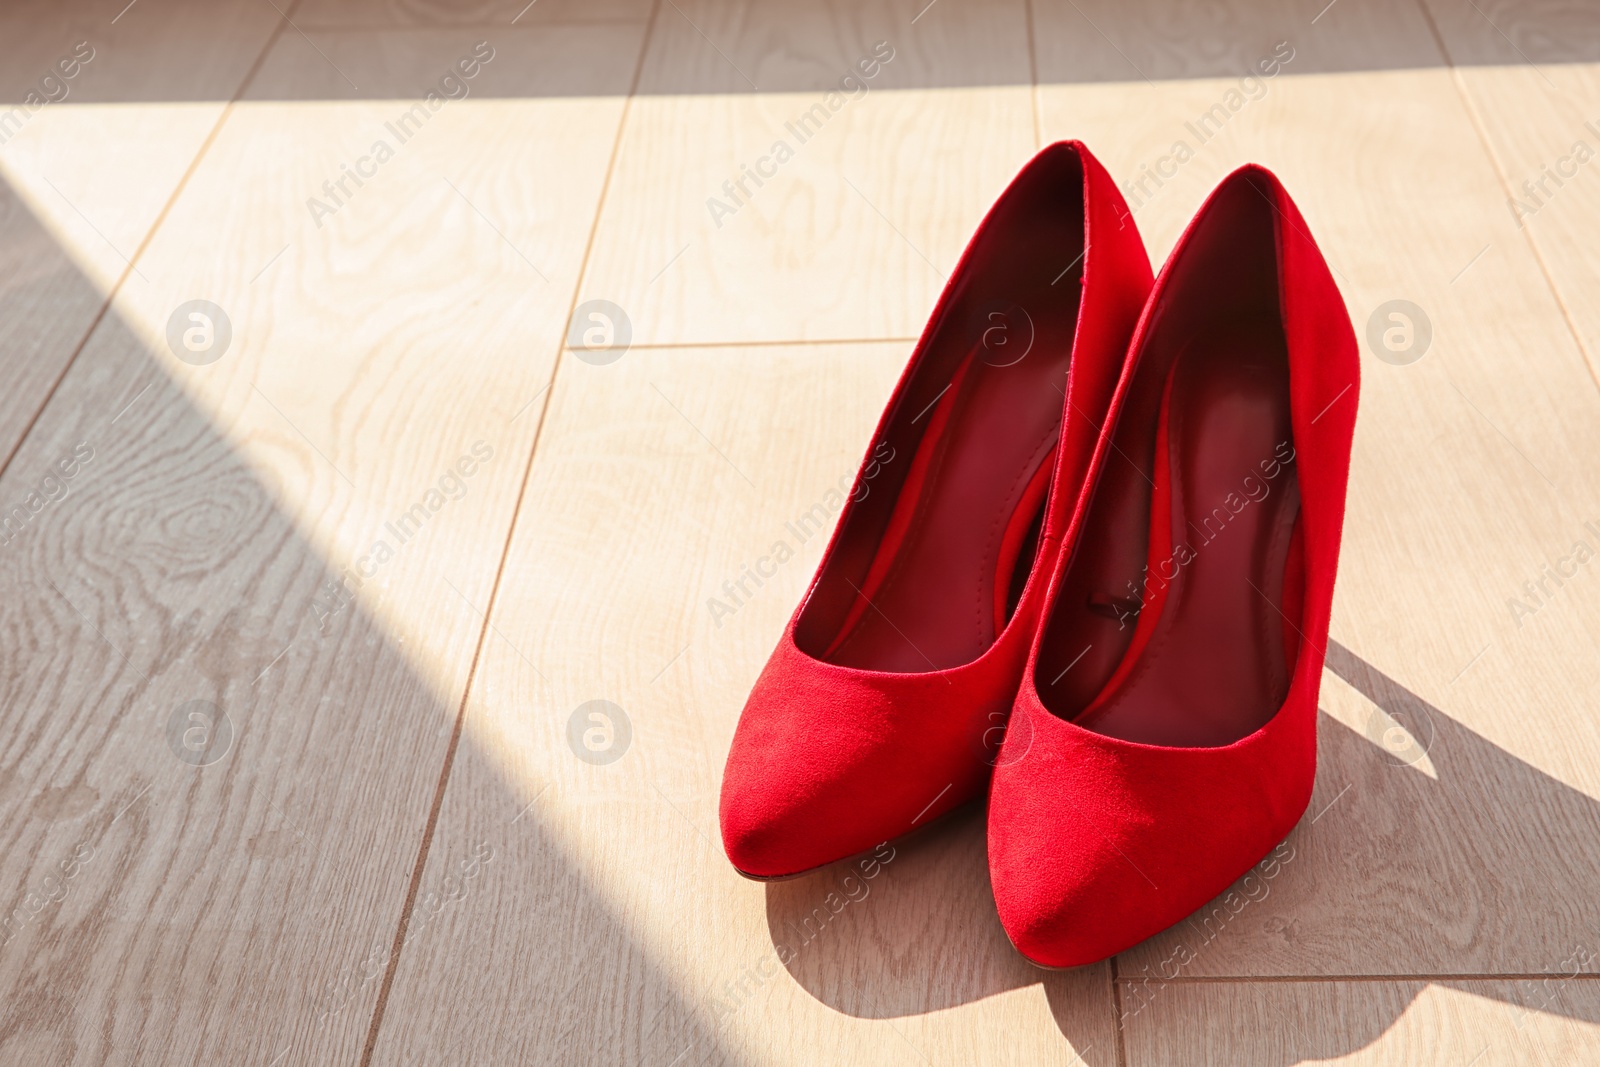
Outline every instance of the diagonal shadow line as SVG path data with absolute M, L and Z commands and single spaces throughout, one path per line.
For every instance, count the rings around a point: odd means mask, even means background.
M 165 1060 L 196 1056 L 219 1062 L 274 1062 L 319 1040 L 304 1014 L 308 968 L 337 955 L 326 946 L 350 940 L 345 925 L 374 898 L 398 897 L 411 854 L 384 863 L 424 827 L 392 768 L 414 763 L 436 721 L 450 721 L 450 710 L 376 620 L 360 605 L 345 614 L 333 635 L 305 632 L 307 612 L 279 612 L 285 594 L 294 608 L 334 568 L 305 537 L 244 460 L 105 299 L 95 300 L 98 312 L 14 451 L 0 490 L 8 501 L 40 477 L 60 440 L 92 425 L 111 446 L 64 500 L 38 517 L 0 557 L 0 586 L 18 594 L 6 599 L 8 692 L 0 733 L 0 885 L 32 885 L 35 864 L 53 861 L 45 836 L 73 831 L 77 815 L 50 814 L 25 799 L 79 760 L 154 763 L 169 801 L 116 813 L 137 840 L 74 881 L 71 913 L 52 913 L 48 942 L 0 951 L 0 1062 L 33 1062 L 41 1040 L 55 1050 L 78 1036 L 48 1029 L 77 1016 L 44 1010 L 30 990 L 60 990 L 56 1002 L 110 1007 L 118 1021 L 116 1047 L 140 1047 Z M 558 908 L 544 959 L 519 970 L 524 980 L 559 987 L 584 973 L 583 945 L 565 945 L 560 929 L 599 932 L 617 944 L 642 988 L 684 1003 L 677 1026 L 698 1033 L 699 1062 L 738 1060 L 584 873 L 583 861 L 526 810 L 519 830 L 533 841 L 552 892 L 540 905 Z M 226 761 L 199 769 L 176 765 L 161 738 L 129 725 L 123 706 L 110 702 L 129 672 L 147 672 L 161 689 L 190 685 L 179 676 L 186 661 L 224 674 L 220 699 L 235 715 L 237 734 Z M 111 666 L 62 662 L 37 627 L 64 629 L 21 590 L 104 562 L 84 559 L 79 547 L 117 522 L 136 522 L 143 536 L 119 553 L 116 592 L 72 603 L 99 631 L 140 634 L 127 664 L 99 653 Z M 177 945 L 164 937 L 176 889 L 158 891 L 137 901 L 139 921 L 127 922 L 132 867 L 204 850 L 209 859 L 178 881 L 194 892 L 247 868 L 271 825 L 299 826 L 314 841 L 265 868 L 272 893 L 244 893 L 242 910 L 215 909 Z M 306 696 L 308 687 L 384 703 L 395 713 L 384 736 L 363 738 L 356 747 L 373 747 L 355 808 L 307 815 L 295 802 L 300 787 L 320 784 L 327 804 L 342 778 L 326 754 L 352 745 L 328 736 L 336 720 Z M 235 507 L 205 544 L 170 537 L 158 521 L 175 499 L 197 506 L 219 499 Z M 365 875 L 308 913 L 301 883 L 323 878 L 335 856 Z M 593 1028 L 587 1003 L 550 1018 L 531 1017 L 518 1029 L 523 1038 L 543 1043 L 561 1022 Z M 237 579 L 226 599 L 191 589 L 193 571 L 211 565 Z M 227 1020 L 202 1018 L 209 1010 L 182 991 L 202 984 L 233 1002 Z M 124 608 L 148 599 L 183 626 L 132 622 Z M 591 1041 L 645 1047 L 626 1023 L 587 1034 Z M 217 543 L 266 553 L 260 572 L 237 560 L 257 553 L 217 551 Z M 227 797 L 236 791 L 243 801 L 193 808 L 196 793 Z M 35 742 L 63 758 L 15 763 Z M 95 292 L 91 281 L 75 272 L 48 280 Z M 0 310 L 32 293 L 0 288 Z M 125 971 L 128 958 L 162 961 L 154 970 Z M 74 733 L 65 740 L 43 730 L 71 718 Z M 357 827 L 362 821 L 390 827 L 374 841 Z M 505 780 L 505 805 L 522 800 L 519 783 Z M 269 1029 L 280 1023 L 296 1036 L 289 1049 Z M 16 672 L 59 683 L 20 685 Z M 274 632 L 261 637 L 256 613 L 266 614 Z M 14 625 L 24 602 L 33 627 Z M 84 1031 L 112 1040 L 92 1018 Z M 346 1025 L 321 1038 L 345 1042 Z M 301 654 L 322 662 L 313 676 Z M 257 927 L 279 935 L 256 942 Z M 339 678 L 342 662 L 360 678 Z M 510 896 L 511 915 L 526 904 Z
M 1600 879 L 1600 803 L 1500 748 L 1350 650 L 1330 639 L 1325 665 L 1396 722 L 1430 723 L 1428 752 L 1438 773 L 1438 781 L 1416 772 L 1375 743 L 1324 713 L 1321 717 L 1321 776 L 1343 803 L 1313 831 L 1310 823 L 1333 805 L 1311 805 L 1290 840 L 1301 850 L 1361 842 L 1362 826 L 1376 815 L 1403 820 L 1366 849 L 1322 868 L 1317 883 L 1283 906 L 1304 926 L 1322 905 L 1315 943 L 1342 930 L 1375 929 L 1365 940 L 1350 938 L 1363 960 L 1445 962 L 1445 966 L 1389 967 L 1395 973 L 1367 974 L 1334 954 L 1321 973 L 1183 975 L 1169 984 L 1251 986 L 1251 983 L 1305 984 L 1319 990 L 1341 982 L 1381 982 L 1394 1008 L 1372 1017 L 1342 1016 L 1320 1028 L 1314 1040 L 1303 1035 L 1292 1052 L 1265 1052 L 1266 1062 L 1339 1059 L 1376 1043 L 1431 983 L 1504 1002 L 1533 1018 L 1540 1013 L 1600 1024 L 1600 970 L 1594 967 L 1564 984 L 1559 952 L 1546 969 L 1450 967 L 1448 951 L 1432 960 L 1384 953 L 1371 942 L 1393 938 L 1393 900 L 1384 895 L 1390 862 L 1428 871 L 1452 865 L 1463 851 L 1481 859 L 1481 871 L 1516 872 L 1520 867 L 1529 884 L 1446 890 L 1447 882 L 1432 889 L 1442 902 L 1418 901 L 1419 911 L 1465 908 L 1460 894 L 1482 909 L 1499 903 L 1478 925 L 1488 935 L 1510 945 L 1528 937 L 1559 945 L 1565 936 L 1600 957 L 1600 912 L 1588 888 Z M 868 1018 L 937 1012 L 1039 982 L 1039 972 L 1006 966 L 1019 960 L 999 932 L 988 885 L 981 820 L 956 821 L 940 837 L 895 843 L 893 900 L 879 905 L 877 890 L 858 907 L 870 929 L 857 935 L 817 938 L 790 962 L 791 975 L 813 997 L 841 1013 Z M 850 872 L 844 864 L 816 877 L 768 886 L 768 924 L 774 944 L 797 942 L 796 927 L 814 912 L 829 880 Z M 1193 1018 L 1176 1012 L 1142 1012 L 1136 1025 L 1167 1035 L 1162 1041 L 1192 1032 Z M 927 981 L 945 958 L 964 960 L 965 983 Z M 1068 1027 L 1074 1008 L 1059 998 L 1073 996 L 1044 981 L 1059 1023 Z M 1461 812 L 1473 812 L 1471 839 L 1440 840 L 1436 828 L 1462 827 Z M 1123 956 L 1170 947 L 1161 940 L 1171 934 L 1186 938 L 1182 923 Z M 1387 892 L 1410 893 L 1417 872 Z M 948 915 L 983 916 L 969 925 L 949 922 Z M 871 917 L 874 906 L 894 913 L 883 922 Z M 1347 796 L 1337 784 L 1358 776 Z M 857 986 L 874 990 L 871 999 L 856 994 Z
M 1345 17 L 1347 4 L 1334 5 L 1312 24 L 1319 12 L 1260 0 L 1240 0 L 1202 30 L 1223 47 L 1173 47 L 1174 7 L 1172 0 L 1112 3 L 1066 0 L 1034 10 L 992 2 L 941 3 L 913 26 L 915 12 L 878 4 L 860 11 L 841 39 L 840 26 L 825 12 L 774 0 L 728 5 L 686 1 L 674 4 L 680 29 L 670 42 L 672 62 L 655 63 L 639 93 L 664 96 L 829 92 L 880 39 L 894 44 L 898 57 L 879 72 L 870 87 L 906 90 L 1148 83 L 1240 78 L 1253 60 L 1281 39 L 1293 40 L 1300 55 L 1279 76 L 1292 79 L 1315 75 L 1477 67 L 1520 67 L 1547 77 L 1551 68 L 1600 62 L 1600 32 L 1591 21 L 1538 23 L 1528 14 L 1512 31 L 1462 4 L 1466 18 L 1450 25 L 1452 57 L 1396 34 L 1376 49 L 1364 19 Z M 328 55 L 331 42 L 363 31 L 397 35 L 430 32 L 461 39 L 495 36 L 505 39 L 643 25 L 649 18 L 643 3 L 617 16 L 567 13 L 538 4 L 503 22 L 437 12 L 434 21 L 409 24 L 305 14 L 276 0 L 256 0 L 283 25 L 291 15 L 294 40 L 316 59 L 327 79 L 276 87 L 269 99 L 292 100 L 416 98 L 425 87 L 426 73 L 375 68 L 354 72 Z M 85 77 L 70 99 L 86 103 L 192 101 L 195 97 L 142 84 L 110 86 Z M 524 95 L 498 84 L 493 72 L 473 88 L 474 97 L 511 100 Z M 578 79 L 543 90 L 548 97 L 595 95 Z M 145 15 L 140 5 L 125 13 L 124 25 Z M 1029 50 L 1030 27 L 1038 41 L 1056 46 Z M 19 104 L 20 90 L 0 103 Z M 760 73 L 760 89 L 746 71 Z M 1587 18 L 1580 4 L 1570 10 Z
M 360 963 L 354 932 L 376 910 L 399 915 L 432 804 L 419 804 L 406 766 L 432 760 L 424 740 L 460 714 L 368 611 L 357 604 L 325 634 L 304 608 L 333 565 L 311 544 L 250 466 L 113 308 L 96 327 L 89 356 L 70 367 L 0 485 L 0 499 L 11 500 L 49 468 L 60 442 L 91 426 L 102 449 L 62 501 L 37 517 L 0 555 L 0 625 L 5 626 L 7 699 L 0 720 L 0 887 L 36 886 L 61 834 L 83 833 L 85 815 L 50 813 L 32 801 L 56 777 L 122 764 L 146 767 L 164 802 L 125 806 L 59 907 L 36 924 L 43 937 L 0 945 L 0 1063 L 66 1062 L 65 1045 L 91 1039 L 167 1062 L 331 1062 L 360 1054 L 369 1018 L 352 1003 L 320 1030 L 308 1002 L 329 968 Z M 522 1040 L 552 1050 L 556 1032 L 573 1028 L 602 1055 L 694 1038 L 698 1063 L 742 1063 L 704 1011 L 604 896 L 566 840 L 525 806 L 522 783 L 502 777 L 488 798 L 522 849 L 536 853 L 547 893 L 535 902 L 485 877 L 484 891 L 502 895 L 504 922 L 540 921 L 542 958 L 517 967 L 518 980 L 536 988 L 571 988 L 593 969 L 586 951 L 598 937 L 629 963 L 630 981 L 678 1006 L 672 1022 L 646 1043 L 634 1019 L 597 1029 L 591 1005 L 583 1000 L 504 1028 L 494 1019 L 461 1035 L 468 1043 Z M 232 714 L 235 740 L 224 760 L 198 769 L 174 761 L 160 730 L 144 728 L 155 704 L 195 684 L 189 663 L 223 674 L 217 701 Z M 79 548 L 122 521 L 144 531 L 114 562 L 113 581 L 74 584 L 69 606 L 48 585 L 106 565 Z M 219 499 L 232 504 L 202 543 L 163 529 L 160 517 Z M 165 935 L 185 896 L 214 898 L 178 944 Z M 343 691 L 370 708 L 352 723 L 318 705 L 317 694 Z M 154 892 L 136 871 L 206 859 Z M 130 714 L 112 699 L 137 672 L 153 680 Z M 444 919 L 417 934 L 422 952 L 449 946 Z M 278 825 L 294 827 L 280 856 L 256 855 Z M 40 1010 L 45 986 L 62 1006 L 83 1004 L 89 1014 Z M 128 654 L 127 664 L 79 621 L 79 613 Z M 228 597 L 193 577 L 198 572 L 224 576 Z M 130 606 L 144 616 L 190 620 L 182 625 L 133 621 Z M 229 1001 L 226 1018 L 208 1013 L 212 995 Z M 433 841 L 434 853 L 449 854 L 460 841 Z M 347 730 L 383 719 L 382 734 Z
M 532 474 L 534 460 L 543 437 L 565 337 L 565 324 L 562 339 L 552 360 L 549 380 L 540 391 L 545 403 L 541 406 L 490 592 L 489 599 L 453 725 L 451 739 L 443 761 L 433 801 L 394 938 L 393 945 L 371 1018 L 361 1060 L 361 1067 L 368 1067 L 375 1055 L 383 1021 L 421 885 L 447 791 L 486 637 L 491 628 L 498 630 L 493 621 L 506 566 Z M 630 87 L 629 101 L 620 112 L 612 148 L 566 315 L 569 322 L 575 312 L 625 132 L 633 93 L 637 88 L 662 0 L 652 0 L 650 20 L 641 39 Z
M 138 262 L 163 224 L 222 130 L 234 107 L 247 91 L 283 31 L 281 23 L 267 37 L 226 106 L 220 114 L 151 224 L 104 297 L 76 345 L 71 350 L 58 374 L 45 391 L 37 407 L 0 463 L 0 478 L 5 473 L 106 315 L 129 276 L 136 272 Z M 291 12 L 301 0 L 292 0 Z
M 1359 657 L 1337 641 L 1330 638 L 1326 652 L 1325 667 L 1350 685 L 1373 703 L 1397 720 L 1407 722 L 1445 718 L 1445 713 Z
M 1402 689 L 1403 693 L 1410 694 L 1410 691 L 1406 691 L 1404 690 L 1402 685 Z M 66 372 L 65 370 L 63 374 L 62 372 L 62 378 L 66 378 Z M 1352 685 L 1355 685 L 1354 681 L 1352 681 Z M 43 411 L 43 408 L 40 408 L 40 411 Z M 1382 678 L 1382 675 L 1379 675 L 1379 678 Z M 96 320 L 97 323 L 100 320 Z M 1414 697 L 1414 694 L 1410 695 Z M 88 337 L 88 334 L 86 334 L 85 339 L 87 335 Z M 104 312 L 101 313 L 104 314 Z

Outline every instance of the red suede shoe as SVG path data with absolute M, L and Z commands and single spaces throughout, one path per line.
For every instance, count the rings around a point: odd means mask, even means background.
M 1207 200 L 1164 267 L 1141 318 L 1059 573 L 1051 581 L 1041 626 L 995 771 L 988 820 L 989 865 L 999 915 L 1014 945 L 1034 963 L 1060 967 L 1091 963 L 1117 953 L 1178 921 L 1227 888 L 1283 839 L 1307 808 L 1315 776 L 1317 696 L 1327 637 L 1358 394 L 1358 349 L 1345 306 L 1305 222 L 1275 176 L 1258 166 L 1234 171 Z
M 1046 148 L 1025 167 L 988 213 L 948 283 L 883 415 L 815 578 L 749 697 L 731 744 L 719 813 L 725 849 L 736 869 L 753 878 L 787 877 L 857 853 L 930 822 L 982 793 L 1034 634 L 1044 592 L 1152 276 L 1147 254 L 1114 182 L 1081 144 L 1066 141 Z

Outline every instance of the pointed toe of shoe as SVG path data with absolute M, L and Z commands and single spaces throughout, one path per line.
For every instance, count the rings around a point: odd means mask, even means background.
M 1030 743 L 1024 755 L 1003 753 L 992 783 L 988 828 L 990 870 L 998 914 L 1014 946 L 1031 961 L 1045 967 L 1074 967 L 1106 959 L 1177 923 L 1224 891 L 1281 842 L 1305 809 L 1314 770 L 1314 745 L 1296 724 L 1306 716 L 1281 716 L 1261 731 L 1233 745 L 1215 749 L 1165 748 L 1127 742 L 1086 731 L 1054 716 L 1036 702 L 1020 701 L 1012 731 L 1029 735 Z M 1262 774 L 1264 764 L 1277 767 L 1279 774 Z
M 1038 863 L 1024 866 L 1001 862 L 1000 869 L 1011 869 L 1008 877 L 995 883 L 995 903 L 1003 928 L 1015 950 L 1036 966 L 1052 969 L 1077 967 L 1105 959 L 1116 951 L 1097 944 L 1094 931 L 1105 928 L 1104 918 L 1096 915 L 1092 900 L 1083 908 L 1087 895 L 1060 880 L 1061 871 L 1045 872 Z
M 797 753 L 784 739 L 789 732 L 769 720 L 763 729 L 744 729 L 730 752 L 720 799 L 719 818 L 724 849 L 734 868 L 748 877 L 766 879 L 786 877 L 812 869 L 851 854 L 862 827 L 841 826 L 834 814 L 831 798 L 854 791 L 852 768 L 843 764 L 823 764 Z
M 1148 255 L 1117 185 L 1081 142 L 1049 145 L 1024 168 L 990 209 L 954 270 L 885 407 L 853 482 L 841 482 L 786 527 L 786 535 L 748 577 L 762 586 L 763 561 L 793 555 L 788 536 L 804 542 L 836 512 L 834 533 L 801 602 L 749 697 L 733 737 L 721 790 L 720 819 L 725 850 L 737 870 L 760 879 L 789 876 L 870 851 L 981 796 L 1032 645 L 1042 603 L 1085 476 L 1097 455 L 1099 428 L 1123 377 L 1126 348 L 1152 284 Z M 1028 352 L 995 360 L 1008 329 L 969 312 L 990 305 L 1016 308 L 1027 321 Z M 1055 288 L 1065 261 L 1076 279 Z
M 1136 842 L 1119 842 L 1129 829 L 1089 811 L 1071 815 L 1000 790 L 997 780 L 989 830 L 989 861 L 997 913 L 1010 941 L 1019 953 L 1038 966 L 1049 968 L 1077 967 L 1101 961 L 1141 938 L 1140 907 L 1147 905 L 1141 874 L 1124 853 L 1140 848 Z
M 1179 968 L 1249 901 L 1258 899 L 1294 850 L 1285 839 L 1307 808 L 1316 773 L 1317 695 L 1325 658 L 1360 379 L 1359 349 L 1339 287 L 1290 197 L 1272 173 L 1250 164 L 1224 179 L 1184 231 L 1149 295 L 1091 466 L 997 761 L 989 808 L 989 858 L 997 909 L 1013 944 L 1035 963 L 1064 967 L 1102 960 L 1188 918 L 1169 943 Z M 1209 549 L 1235 510 L 1234 477 L 1253 468 L 1278 486 L 1275 497 Z
M 810 809 L 789 802 L 781 789 L 763 784 L 723 792 L 720 815 L 722 842 L 729 861 L 745 877 L 763 880 L 784 878 L 804 873 L 860 850 L 837 842 Z
M 995 709 L 1009 704 L 981 667 L 927 675 L 890 674 L 841 668 L 809 657 L 785 638 L 774 653 L 743 709 L 726 764 L 719 806 L 723 845 L 732 864 L 744 875 L 760 878 L 785 878 L 868 850 L 928 823 L 981 793 L 990 771 L 981 749 L 983 731 Z

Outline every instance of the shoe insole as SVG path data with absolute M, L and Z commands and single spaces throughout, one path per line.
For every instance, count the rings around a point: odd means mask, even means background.
M 1003 367 L 987 361 L 980 346 L 959 366 L 948 389 L 922 418 L 931 420 L 919 444 L 884 535 L 845 622 L 823 658 L 840 665 L 883 671 L 921 672 L 961 665 L 983 654 L 1004 626 L 1007 604 L 1014 604 L 1015 570 L 1031 566 L 1036 535 L 1028 536 L 1043 506 L 1062 417 L 1067 359 L 1034 351 Z
M 1271 718 L 1287 695 L 1292 627 L 1284 613 L 1285 580 L 1299 507 L 1289 404 L 1286 351 L 1280 329 L 1239 323 L 1215 328 L 1190 342 L 1171 365 L 1158 418 L 1148 557 L 1133 640 L 1106 686 L 1074 721 L 1089 730 L 1135 742 L 1172 746 L 1224 746 L 1249 735 Z

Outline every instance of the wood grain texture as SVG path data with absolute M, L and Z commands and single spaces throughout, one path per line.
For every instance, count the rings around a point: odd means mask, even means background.
M 568 23 L 643 21 L 648 15 L 652 0 L 527 0 L 303 0 L 295 15 L 296 21 L 308 29 L 355 28 L 470 26 L 492 29 L 513 25 L 527 27 Z
M 556 0 L 310 0 L 291 6 L 141 2 L 124 11 L 28 2 L 0 12 L 0 100 L 20 99 L 63 41 L 107 41 L 71 91 L 0 148 L 0 445 L 22 443 L 0 482 L 0 521 L 23 506 L 0 556 L 0 1063 L 527 1063 L 754 1064 L 1583 1063 L 1600 1021 L 1600 733 L 1592 719 L 1600 570 L 1572 559 L 1576 540 L 1600 548 L 1600 441 L 1592 163 L 1544 190 L 1526 218 L 1508 203 L 1600 122 L 1600 50 L 1593 13 L 1562 0 L 1162 4 L 1083 0 L 821 4 L 669 2 Z M 822 551 L 788 525 L 847 480 L 941 283 L 984 210 L 1039 143 L 1081 136 L 1122 182 L 1158 259 L 1215 181 L 1248 159 L 1282 175 L 1328 255 L 1361 335 L 1380 304 L 1404 298 L 1430 319 L 1431 347 L 1409 366 L 1382 361 L 1368 342 L 1345 553 L 1323 694 L 1319 786 L 1286 860 L 1109 965 L 1044 975 L 1010 949 L 992 910 L 979 812 L 968 810 L 878 860 L 765 887 L 734 876 L 716 839 L 720 771 L 740 706 Z M 706 207 L 882 39 L 896 57 L 719 226 Z M 562 349 L 571 304 L 612 299 L 630 315 L 634 347 L 607 365 Z M 191 366 L 168 345 L 169 317 L 193 298 L 224 308 L 233 340 L 217 362 Z M 390 129 L 479 40 L 496 49 L 463 98 L 429 111 L 403 139 Z M 121 274 L 116 300 L 36 424 L 23 431 Z M 782 542 L 789 558 L 734 599 L 726 589 Z M 1275 78 L 1240 80 L 1282 43 L 1294 51 Z M 345 177 L 382 139 L 395 150 L 359 183 Z M 227 714 L 227 737 L 189 717 L 195 700 Z M 226 118 L 166 216 L 156 220 L 226 108 Z M 350 597 L 327 595 L 348 567 L 365 576 Z M 232 109 L 255 54 L 277 41 Z
M 9 3 L 0 14 L 0 347 L 7 355 L 6 389 L 0 391 L 0 459 L 10 456 L 105 304 L 106 295 L 124 275 L 143 285 L 128 265 L 272 34 L 277 17 L 245 1 L 211 4 L 195 1 L 159 6 L 117 23 L 87 3 Z M 150 62 L 166 48 L 192 57 L 183 65 Z
M 273 79 L 311 79 L 324 60 L 301 42 L 263 67 L 265 102 L 236 108 L 139 264 L 150 285 L 125 288 L 0 483 L 0 500 L 53 495 L 55 465 L 81 445 L 93 455 L 0 554 L 5 678 L 0 887 L 28 918 L 8 928 L 1 963 L 0 1059 L 9 1062 L 353 1063 L 360 1059 L 508 531 L 621 114 L 621 101 L 643 36 L 637 27 L 597 27 L 552 38 L 506 39 L 499 58 L 523 100 L 459 101 L 438 112 L 328 218 L 312 219 L 305 201 L 370 146 L 405 101 L 278 102 Z M 180 360 L 165 335 L 172 311 L 194 297 L 220 304 L 232 325 L 231 345 L 206 366 Z M 179 758 L 206 735 L 189 702 L 219 707 L 230 723 L 201 767 Z M 608 97 L 544 99 L 541 80 L 608 77 Z M 431 70 L 438 49 L 412 34 L 417 70 Z M 348 567 L 357 590 L 332 596 Z
M 611 299 L 629 312 L 638 344 L 914 337 L 981 215 L 1036 147 L 1029 94 L 1026 25 L 1022 4 L 940 5 L 913 25 L 898 6 L 882 2 L 801 7 L 772 0 L 733 4 L 684 2 L 662 9 L 617 163 L 613 196 L 602 216 L 583 297 Z M 829 92 L 862 61 L 871 62 L 878 42 L 891 57 L 853 96 Z M 743 180 L 743 193 L 723 186 Z
M 420 118 L 401 124 L 401 115 L 431 92 L 437 99 L 435 113 L 458 112 L 463 102 L 502 99 L 523 104 L 576 100 L 580 109 L 604 100 L 607 115 L 617 110 L 630 85 L 644 31 L 641 21 L 588 24 L 414 27 L 382 29 L 308 29 L 302 34 L 285 34 L 246 96 L 250 102 L 303 101 L 323 106 L 333 101 L 384 103 L 382 122 L 394 122 L 400 134 L 408 136 L 433 123 Z M 559 149 L 544 156 L 545 169 L 558 172 Z M 573 114 L 573 108 L 554 108 L 552 115 Z M 615 134 L 615 126 L 595 129 L 596 134 Z M 573 220 L 578 225 L 592 224 L 592 217 Z M 462 61 L 472 73 L 462 76 Z M 561 180 L 552 173 L 543 180 Z
M 1358 1065 L 1414 1064 L 1423 1067 L 1495 1067 L 1535 1063 L 1591 1063 L 1599 1034 L 1600 986 L 1590 980 L 1562 981 L 1556 976 L 1537 976 L 1518 981 L 1384 982 L 1173 983 L 1158 991 L 1127 1025 L 1127 1062 L 1132 1067 L 1173 1063 L 1249 1067 L 1278 1067 L 1307 1062 Z M 1554 1003 L 1577 1008 L 1585 1022 L 1550 1014 Z
M 1194 975 L 1300 975 L 1536 972 L 1564 957 L 1581 931 L 1600 928 L 1594 897 L 1582 889 L 1600 874 L 1600 730 L 1575 711 L 1591 692 L 1600 612 L 1576 584 L 1530 618 L 1507 607 L 1544 565 L 1565 555 L 1600 513 L 1600 484 L 1583 457 L 1600 447 L 1600 396 L 1537 262 L 1510 222 L 1498 181 L 1420 8 L 1343 0 L 1310 30 L 1294 11 L 1241 2 L 1147 31 L 1154 21 L 1115 17 L 1110 4 L 1039 5 L 1041 81 L 1063 81 L 1100 38 L 1069 32 L 1074 19 L 1091 18 L 1152 82 L 1049 84 L 1040 91 L 1046 135 L 1083 134 L 1118 176 L 1161 167 L 1172 174 L 1129 194 L 1150 247 L 1163 257 L 1207 189 L 1248 159 L 1273 167 L 1289 187 L 1329 259 L 1363 341 L 1362 397 L 1332 634 L 1342 678 L 1326 684 L 1320 779 L 1308 818 L 1290 839 L 1301 857 L 1183 970 Z M 1374 311 L 1391 299 L 1411 300 L 1432 320 L 1431 348 L 1409 366 L 1379 361 L 1365 335 Z M 1186 54 L 1208 57 L 1199 72 L 1245 68 L 1286 40 L 1296 52 L 1280 74 L 1247 94 L 1237 76 L 1184 79 Z M 1126 970 L 1152 970 L 1203 935 L 1184 924 L 1126 955 Z M 1188 125 L 1220 103 L 1227 117 L 1202 144 Z M 1188 139 L 1195 154 L 1175 168 L 1174 141 Z M 1407 762 L 1420 748 L 1431 758 L 1434 778 Z M 1392 69 L 1370 73 L 1374 55 Z
M 1592 368 L 1600 374 L 1600 314 L 1588 294 L 1600 275 L 1600 255 L 1587 238 L 1600 216 L 1600 181 L 1592 164 L 1600 145 L 1600 13 L 1587 5 L 1546 1 L 1515 5 L 1435 2 L 1428 8 L 1502 178 L 1505 206 L 1522 238 L 1537 251 Z
M 1094 1065 L 1116 1062 L 1105 968 L 1045 978 L 1008 948 L 989 894 L 980 815 L 971 812 L 925 840 L 899 843 L 869 877 L 845 863 L 797 881 L 763 887 L 735 875 L 717 843 L 716 800 L 723 756 L 746 692 L 820 555 L 822 536 L 801 541 L 787 524 L 849 482 L 873 422 L 907 354 L 902 343 L 764 348 L 758 356 L 733 348 L 636 351 L 603 368 L 565 357 L 526 499 L 547 502 L 520 524 L 506 564 L 503 599 L 469 699 L 467 731 L 450 780 L 426 882 L 441 884 L 482 843 L 495 851 L 467 898 L 444 909 L 437 930 L 403 955 L 374 1063 L 456 1059 L 671 1063 L 874 1063 L 1059 1061 L 1069 1046 Z M 611 700 L 631 724 L 630 741 L 614 763 L 590 766 L 569 745 L 569 721 L 589 700 Z M 710 608 L 708 601 L 781 540 L 795 554 L 729 615 Z M 523 1004 L 555 1005 L 529 1017 Z M 780 968 L 778 945 L 793 953 Z

